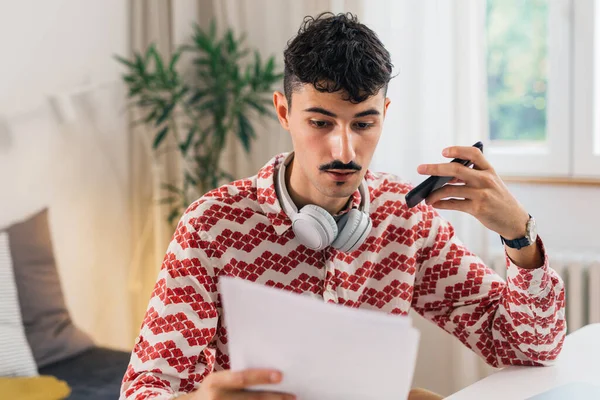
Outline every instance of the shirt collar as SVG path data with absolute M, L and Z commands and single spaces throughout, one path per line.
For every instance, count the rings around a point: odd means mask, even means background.
M 292 221 L 283 210 L 277 195 L 275 187 L 275 180 L 280 166 L 287 158 L 290 152 L 280 154 L 271 159 L 267 164 L 260 169 L 257 175 L 257 201 L 263 212 L 269 219 L 275 230 L 278 235 L 282 235 L 285 231 L 291 227 Z M 349 206 L 333 217 L 338 217 L 347 213 L 353 208 L 359 208 L 361 201 L 360 191 L 358 189 L 353 194 Z

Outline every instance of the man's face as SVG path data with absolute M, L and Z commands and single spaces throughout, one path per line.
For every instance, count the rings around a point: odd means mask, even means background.
M 390 102 L 384 95 L 382 91 L 360 103 L 354 104 L 344 99 L 343 93 L 323 93 L 318 91 L 310 84 L 305 84 L 302 89 L 295 91 L 292 95 L 292 109 L 290 113 L 284 94 L 277 92 L 274 96 L 274 103 L 282 126 L 290 132 L 295 153 L 290 181 L 295 192 L 317 204 L 330 203 L 336 199 L 347 198 L 358 188 L 370 163 L 381 134 L 384 117 Z

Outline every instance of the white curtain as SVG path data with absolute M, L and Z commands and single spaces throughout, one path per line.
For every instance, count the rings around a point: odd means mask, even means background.
M 157 156 L 151 150 L 153 134 L 142 125 L 133 126 L 133 121 L 139 120 L 142 114 L 131 108 L 130 117 L 131 126 L 129 134 L 130 141 L 131 209 L 131 226 L 132 254 L 129 270 L 128 285 L 132 315 L 132 342 L 139 329 L 167 244 L 172 233 L 167 221 L 166 208 L 158 206 L 158 201 L 161 197 L 161 184 L 168 182 L 175 184 L 179 183 L 177 159 L 171 154 Z M 129 0 L 130 56 L 135 52 L 143 52 L 153 42 L 163 57 L 169 57 L 174 48 L 172 6 L 170 1 L 156 0 Z

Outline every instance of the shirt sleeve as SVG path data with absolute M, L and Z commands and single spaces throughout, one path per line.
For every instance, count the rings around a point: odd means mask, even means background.
M 537 242 L 544 255 L 544 265 L 534 270 L 526 270 L 515 265 L 506 254 L 507 277 L 506 282 L 465 247 L 455 235 L 453 227 L 432 209 L 428 207 L 420 226 L 422 245 L 417 255 L 418 268 L 415 283 L 412 306 L 420 314 L 455 336 L 469 348 L 485 359 L 487 363 L 495 367 L 511 365 L 551 365 L 560 352 L 566 333 L 564 284 L 556 272 L 550 268 L 541 239 Z
M 216 354 L 216 346 L 212 342 L 218 326 L 217 287 L 211 256 L 214 256 L 211 242 L 204 232 L 198 232 L 190 222 L 190 214 L 186 213 L 181 219 L 169 245 L 143 321 L 140 333 L 135 343 L 130 362 L 122 382 L 120 400 L 171 399 L 177 393 L 193 391 L 205 377 L 213 370 Z

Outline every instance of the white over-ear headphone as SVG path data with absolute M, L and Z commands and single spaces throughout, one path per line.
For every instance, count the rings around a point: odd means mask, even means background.
M 279 168 L 275 182 L 277 191 L 282 208 L 287 215 L 292 221 L 292 228 L 296 237 L 303 245 L 314 250 L 321 250 L 330 245 L 343 252 L 350 252 L 355 250 L 364 242 L 372 227 L 372 222 L 369 215 L 370 197 L 366 180 L 363 180 L 359 188 L 361 201 L 359 209 L 352 209 L 337 221 L 324 209 L 316 205 L 308 204 L 299 211 L 293 202 L 286 188 L 285 177 L 286 167 L 293 157 L 292 152 Z

